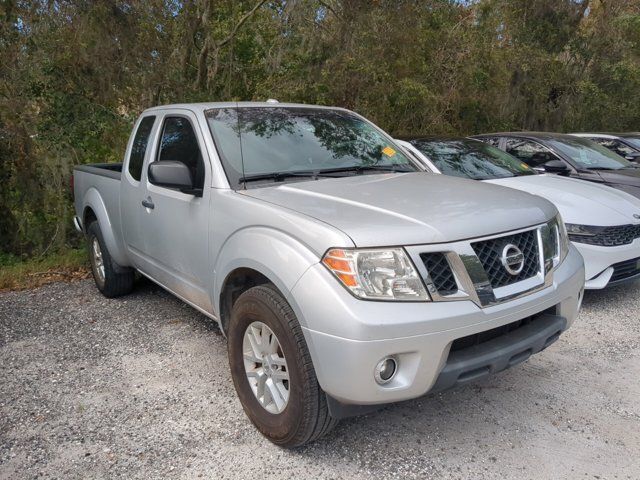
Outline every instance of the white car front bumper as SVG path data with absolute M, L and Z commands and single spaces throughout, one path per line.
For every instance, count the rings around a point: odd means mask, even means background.
M 584 259 L 585 267 L 586 289 L 601 289 L 612 284 L 631 280 L 640 276 L 640 238 L 634 240 L 631 244 L 613 247 L 598 246 L 575 242 L 572 242 Z

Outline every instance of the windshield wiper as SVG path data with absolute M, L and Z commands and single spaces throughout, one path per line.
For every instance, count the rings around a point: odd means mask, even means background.
M 355 172 L 359 174 L 368 171 L 403 172 L 413 172 L 416 170 L 404 168 L 397 165 L 358 165 L 356 166 L 343 167 L 310 171 L 273 172 L 258 174 L 246 175 L 240 178 L 239 182 L 244 183 L 263 180 L 272 180 L 276 182 L 283 181 L 288 178 L 294 178 L 298 177 L 315 179 L 320 177 L 327 178 L 336 178 L 340 175 L 335 174 Z
M 417 170 L 411 168 L 407 168 L 399 165 L 353 165 L 355 166 L 333 168 L 331 169 L 324 169 L 319 172 L 322 173 L 344 173 L 355 172 L 360 174 L 366 171 L 400 172 L 401 173 L 416 172 Z
M 283 171 L 285 172 L 274 172 L 258 174 L 247 175 L 239 179 L 239 182 L 244 183 L 263 180 L 283 181 L 288 178 L 294 178 L 299 177 L 306 178 L 335 177 L 331 175 L 325 175 L 323 171 L 295 171 L 289 172 Z

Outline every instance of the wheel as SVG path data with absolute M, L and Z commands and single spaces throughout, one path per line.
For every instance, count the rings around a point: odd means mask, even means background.
M 105 244 L 99 225 L 97 221 L 92 221 L 87 228 L 87 234 L 88 248 L 91 267 L 94 279 L 97 287 L 104 296 L 111 298 L 127 294 L 131 292 L 133 288 L 134 278 L 134 273 L 133 269 L 120 266 L 112 259 Z
M 338 422 L 329 415 L 326 397 L 318 383 L 308 349 L 301 328 L 293 311 L 282 295 L 271 286 L 258 286 L 245 291 L 237 300 L 232 309 L 228 333 L 228 352 L 231 371 L 236 391 L 245 412 L 259 431 L 275 444 L 290 448 L 297 447 L 315 440 L 329 432 Z

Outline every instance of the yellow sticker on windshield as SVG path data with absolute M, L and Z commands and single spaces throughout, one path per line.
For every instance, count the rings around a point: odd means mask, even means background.
M 525 163 L 521 163 L 521 167 L 526 170 L 528 170 L 530 167 Z
M 384 147 L 381 152 L 390 157 L 394 156 L 396 153 L 396 151 L 392 148 L 389 146 Z

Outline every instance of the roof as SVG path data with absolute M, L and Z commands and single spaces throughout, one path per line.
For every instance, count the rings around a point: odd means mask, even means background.
M 480 138 L 500 136 L 506 136 L 526 138 L 545 140 L 556 139 L 570 138 L 573 136 L 569 134 L 550 132 L 545 132 L 523 131 L 516 131 L 512 132 L 500 132 L 474 135 L 470 138 Z
M 241 102 L 229 101 L 227 102 L 211 102 L 189 103 L 159 105 L 145 110 L 145 112 L 159 111 L 169 109 L 181 109 L 193 111 L 203 111 L 216 108 L 233 108 L 237 107 L 250 108 L 256 107 L 271 108 L 312 108 L 338 110 L 347 110 L 339 107 L 291 103 L 269 102 Z
M 613 139 L 616 138 L 630 138 L 628 137 L 636 138 L 640 137 L 640 132 L 626 132 L 622 133 L 608 132 L 581 132 L 577 133 L 572 133 L 572 135 L 580 136 L 585 137 L 593 137 Z
M 452 141 L 467 140 L 470 138 L 460 136 L 448 135 L 424 135 L 422 136 L 408 136 L 396 137 L 400 140 L 403 140 L 408 142 L 419 141 L 426 141 L 430 142 L 439 141 Z
M 614 139 L 619 138 L 619 135 L 614 134 L 596 133 L 579 132 L 577 133 L 571 133 L 571 135 L 588 138 L 593 138 Z

